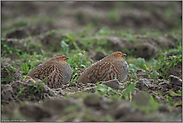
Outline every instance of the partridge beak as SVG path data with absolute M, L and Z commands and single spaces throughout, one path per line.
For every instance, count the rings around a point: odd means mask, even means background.
M 65 60 L 70 59 L 67 57 L 65 57 Z
M 123 53 L 123 56 L 127 56 L 127 54 Z

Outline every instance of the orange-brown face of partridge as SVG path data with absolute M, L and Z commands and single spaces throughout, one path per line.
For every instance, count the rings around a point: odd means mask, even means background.
M 70 59 L 64 55 L 55 55 L 57 56 L 53 56 L 52 60 L 56 60 L 60 62 L 66 62 L 67 59 Z
M 61 87 L 62 84 L 67 84 L 70 80 L 72 74 L 72 70 L 70 66 L 66 61 L 68 59 L 70 59 L 64 55 L 58 55 L 54 56 L 50 59 L 46 61 L 42 64 L 38 66 L 31 71 L 29 72 L 27 76 L 29 76 L 33 78 L 37 78 L 42 80 L 46 78 L 47 78 L 46 84 L 51 88 L 57 88 Z
M 103 81 L 112 80 L 116 78 L 117 79 L 120 81 L 126 78 L 128 73 L 129 68 L 127 63 L 123 58 L 124 55 L 127 55 L 117 51 L 115 52 L 114 52 L 97 62 L 93 64 L 84 71 L 78 79 L 78 83 L 95 83 L 101 81 Z

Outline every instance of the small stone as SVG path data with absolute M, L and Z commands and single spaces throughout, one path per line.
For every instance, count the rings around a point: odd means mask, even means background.
M 172 75 L 169 76 L 170 80 L 170 84 L 173 84 L 177 86 L 182 86 L 182 81 L 179 77 Z
M 102 81 L 102 84 L 108 85 L 107 86 L 112 88 L 115 89 L 119 89 L 121 87 L 119 81 L 117 80 L 111 80 L 107 81 Z

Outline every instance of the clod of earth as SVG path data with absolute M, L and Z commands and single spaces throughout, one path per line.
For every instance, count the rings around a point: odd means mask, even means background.
M 102 84 L 104 84 L 114 89 L 119 89 L 121 87 L 119 81 L 117 80 L 110 80 L 108 81 L 102 81 Z
M 34 84 L 34 82 L 30 80 L 26 81 L 28 82 L 22 82 L 18 80 L 16 81 L 14 81 L 9 84 L 5 85 L 2 85 L 2 91 L 1 96 L 3 101 L 4 100 L 3 104 L 9 104 L 17 102 L 28 101 L 32 101 L 34 102 L 42 100 L 47 97 L 45 97 L 46 94 L 49 98 L 50 97 L 55 95 L 55 92 L 42 83 L 41 83 Z

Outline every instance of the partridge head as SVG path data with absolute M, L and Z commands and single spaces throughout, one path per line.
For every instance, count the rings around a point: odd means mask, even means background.
M 72 70 L 70 66 L 66 61 L 68 59 L 70 59 L 64 55 L 58 55 L 54 56 L 50 59 L 46 61 L 42 64 L 38 66 L 31 71 L 29 72 L 27 76 L 30 76 L 32 78 L 37 78 L 43 80 L 46 78 L 47 78 L 46 83 L 50 88 L 56 88 L 61 87 L 62 84 L 66 84 L 70 81 L 72 73 Z
M 129 68 L 127 63 L 123 58 L 126 54 L 121 53 L 123 52 L 116 51 L 105 57 L 99 61 L 93 64 L 84 71 L 78 79 L 78 83 L 95 83 L 101 81 L 106 81 L 110 80 L 117 79 L 120 81 L 121 81 L 127 77 L 128 72 Z

